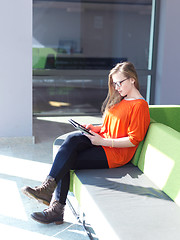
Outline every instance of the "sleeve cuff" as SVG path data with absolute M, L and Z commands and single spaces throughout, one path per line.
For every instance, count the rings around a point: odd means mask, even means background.
M 136 146 L 137 145 L 139 144 L 139 141 L 136 140 L 130 136 L 129 135 L 129 139 L 132 144 Z

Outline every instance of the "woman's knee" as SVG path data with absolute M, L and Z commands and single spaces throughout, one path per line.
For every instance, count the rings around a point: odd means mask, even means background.
M 69 135 L 68 135 L 65 141 L 66 145 L 68 143 L 69 144 L 73 144 L 73 145 L 81 142 L 86 140 L 87 137 L 82 134 L 83 133 L 75 132 L 77 133 L 73 133 Z

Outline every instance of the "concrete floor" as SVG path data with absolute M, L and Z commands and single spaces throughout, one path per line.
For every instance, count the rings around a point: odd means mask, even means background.
M 47 225 L 39 224 L 31 219 L 30 214 L 35 211 L 42 211 L 46 206 L 34 200 L 28 198 L 21 193 L 21 187 L 28 185 L 33 187 L 38 185 L 45 179 L 49 172 L 53 160 L 52 157 L 52 149 L 55 138 L 74 129 L 67 121 L 68 117 L 40 117 L 34 119 L 33 130 L 34 128 L 35 144 L 24 142 L 18 139 L 12 141 L 5 139 L 0 139 L 0 188 L 1 192 L 0 196 L 0 238 L 4 240 L 14 239 L 13 238 L 27 239 L 49 240 L 53 239 L 70 240 L 84 240 L 89 239 L 81 224 L 77 221 L 67 203 L 65 214 L 65 220 L 64 224 L 60 225 L 51 224 Z M 86 116 L 88 117 L 73 117 L 73 119 L 83 124 L 86 123 L 91 123 L 96 124 L 101 122 L 101 118 L 96 116 L 92 117 Z M 94 239 L 98 239 L 97 238 L 94 234 Z M 69 198 L 73 198 L 71 194 Z

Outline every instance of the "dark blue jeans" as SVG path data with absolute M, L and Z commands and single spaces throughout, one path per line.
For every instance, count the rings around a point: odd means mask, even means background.
M 55 199 L 59 201 L 61 204 L 65 204 L 69 188 L 70 180 L 70 170 L 91 169 L 98 169 L 109 168 L 107 160 L 106 155 L 103 148 L 99 146 L 92 145 L 91 141 L 87 137 L 81 133 L 74 133 L 69 135 L 64 142 L 60 148 L 55 158 L 49 175 L 53 177 L 56 181 L 58 185 L 55 191 Z

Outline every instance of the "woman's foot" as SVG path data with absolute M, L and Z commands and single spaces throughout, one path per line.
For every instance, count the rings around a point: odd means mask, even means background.
M 57 185 L 55 179 L 50 176 L 48 176 L 44 182 L 41 184 L 43 185 L 33 188 L 27 186 L 27 187 L 22 188 L 22 192 L 27 196 L 31 198 L 33 198 L 32 197 L 45 204 L 49 206 L 49 205 L 51 201 L 52 195 Z
M 64 211 L 65 205 L 63 205 L 56 200 L 50 204 L 49 208 L 46 209 L 42 212 L 35 212 L 32 214 L 31 215 L 32 219 L 38 222 L 45 224 L 54 223 L 58 225 L 63 223 L 64 215 Z

